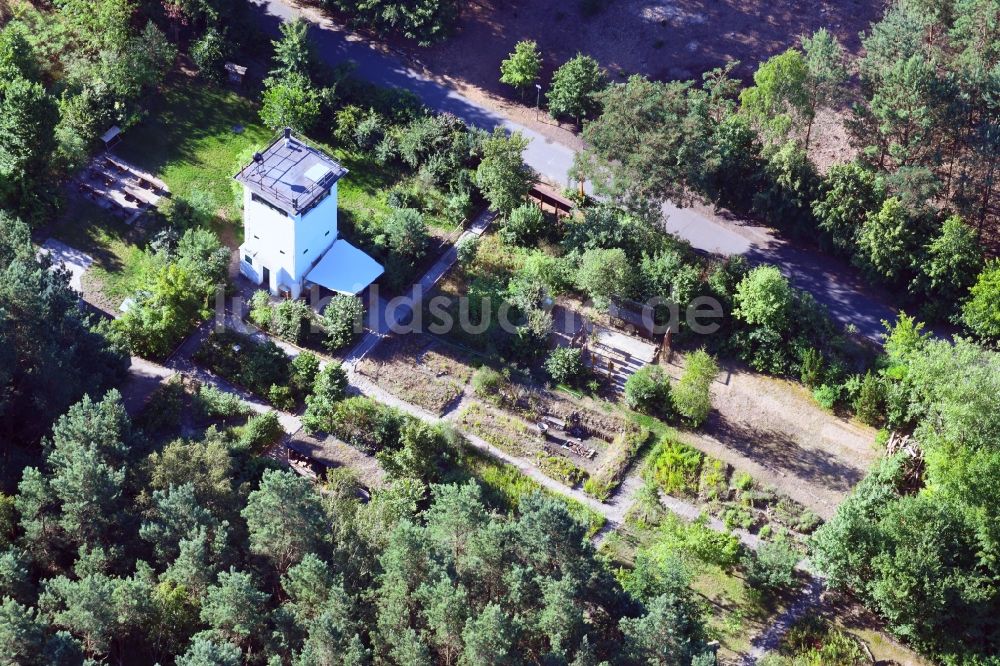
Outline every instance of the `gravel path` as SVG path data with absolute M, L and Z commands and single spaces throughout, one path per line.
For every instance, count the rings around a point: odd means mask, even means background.
M 392 332 L 398 321 L 404 321 L 411 311 L 418 311 L 422 300 L 457 261 L 457 245 L 467 238 L 481 236 L 497 216 L 493 211 L 484 210 L 469 226 L 414 285 L 410 292 L 411 306 L 403 306 L 388 310 L 384 301 L 378 303 L 379 311 L 374 318 L 376 320 L 374 329 L 370 326 L 359 342 L 346 354 L 344 362 L 345 367 L 353 368 L 375 348 L 385 336 Z

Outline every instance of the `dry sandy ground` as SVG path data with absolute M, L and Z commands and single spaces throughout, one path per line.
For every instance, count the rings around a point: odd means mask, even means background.
M 739 74 L 748 75 L 759 62 L 796 44 L 799 37 L 824 27 L 837 36 L 851 54 L 860 50 L 859 32 L 866 30 L 871 22 L 881 16 L 886 2 L 879 0 L 605 0 L 605 9 L 590 17 L 584 16 L 575 0 L 558 3 L 545 0 L 477 0 L 464 5 L 459 29 L 448 41 L 430 49 L 420 49 L 421 57 L 433 72 L 459 78 L 490 91 L 503 91 L 497 80 L 499 64 L 518 40 L 536 40 L 545 60 L 544 82 L 555 67 L 580 52 L 594 57 L 618 80 L 635 73 L 658 79 L 681 79 L 697 77 L 707 70 L 735 59 L 744 63 Z
M 464 5 L 457 32 L 443 43 L 425 49 L 401 40 L 389 40 L 391 46 L 406 53 L 412 63 L 422 66 L 426 73 L 518 122 L 573 147 L 579 147 L 572 125 L 542 116 L 536 119 L 534 89 L 523 98 L 509 87 L 499 83 L 499 65 L 519 40 L 536 40 L 543 57 L 543 95 L 555 68 L 579 52 L 596 58 L 616 82 L 638 73 L 659 80 L 698 79 L 704 72 L 736 59 L 742 63 L 735 73 L 748 81 L 759 63 L 799 43 L 799 38 L 824 27 L 838 37 L 849 54 L 858 54 L 861 48 L 859 34 L 882 16 L 887 0 L 604 0 L 604 9 L 591 17 L 582 14 L 579 0 L 558 3 L 545 0 L 475 0 Z M 821 169 L 851 156 L 841 121 L 846 108 L 820 114 L 815 124 L 811 155 Z
M 684 433 L 685 441 L 706 453 L 748 472 L 764 484 L 770 484 L 826 519 L 832 516 L 836 507 L 862 478 L 879 453 L 873 445 L 875 433 L 873 429 L 838 417 L 820 408 L 802 387 L 792 382 L 768 377 L 735 367 L 723 369 L 712 389 L 714 409 L 702 430 Z M 678 378 L 683 370 L 676 355 L 666 369 L 671 376 Z

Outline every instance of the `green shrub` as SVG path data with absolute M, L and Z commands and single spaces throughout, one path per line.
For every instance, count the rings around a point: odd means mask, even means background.
M 258 290 L 253 295 L 248 303 L 249 307 L 248 317 L 251 323 L 259 328 L 266 329 L 270 328 L 272 316 L 272 311 L 269 292 L 265 290 Z
M 1000 259 L 992 259 L 980 273 L 975 284 L 969 289 L 969 297 L 963 306 L 961 319 L 965 326 L 978 337 L 986 341 L 1000 341 Z
M 383 449 L 397 447 L 400 440 L 400 432 L 406 418 L 403 413 L 362 396 L 357 396 L 343 399 L 335 405 L 331 419 L 331 433 L 353 446 L 367 453 L 375 453 Z
M 297 401 L 303 400 L 312 390 L 320 368 L 320 359 L 311 352 L 305 351 L 300 353 L 291 361 L 289 385 Z
M 790 655 L 796 664 L 820 664 L 824 666 L 855 666 L 871 663 L 857 638 L 841 630 L 831 626 L 816 616 L 806 616 L 790 628 L 782 642 L 781 653 Z
M 474 373 L 471 379 L 471 385 L 476 396 L 487 401 L 497 403 L 501 401 L 501 395 L 508 382 L 507 378 L 503 374 L 491 367 L 484 365 L 477 369 Z
M 684 373 L 673 391 L 673 402 L 675 408 L 688 424 L 694 427 L 700 426 L 706 419 L 711 409 L 711 399 L 710 388 L 719 370 L 715 359 L 702 349 L 687 355 Z
M 818 404 L 825 409 L 832 410 L 835 408 L 841 397 L 841 387 L 833 385 L 824 384 L 813 390 L 813 395 Z
M 356 129 L 361 120 L 364 111 L 356 105 L 350 104 L 343 107 L 336 112 L 334 126 L 333 135 L 337 142 L 346 147 L 354 145 Z
M 480 238 L 475 235 L 470 235 L 461 239 L 456 245 L 457 259 L 460 266 L 465 268 L 472 264 L 476 257 L 478 250 Z
M 303 300 L 295 300 L 287 299 L 279 302 L 273 309 L 270 325 L 270 330 L 277 336 L 294 343 L 299 343 L 303 339 L 312 316 L 309 306 Z
M 296 400 L 291 389 L 287 386 L 272 385 L 268 391 L 267 397 L 269 402 L 277 409 L 288 412 L 294 411 L 296 404 Z
M 885 388 L 881 379 L 870 371 L 865 374 L 861 382 L 857 395 L 853 400 L 852 407 L 859 420 L 868 425 L 874 426 L 878 425 L 883 421 L 885 413 Z
M 583 489 L 585 493 L 601 501 L 606 501 L 610 496 L 614 489 L 611 484 L 603 480 L 600 480 L 592 476 L 584 482 Z
M 722 520 L 726 528 L 731 530 L 737 528 L 748 530 L 753 526 L 754 520 L 752 512 L 745 507 L 734 506 L 727 509 L 722 516 Z
M 752 489 L 755 483 L 754 480 L 750 474 L 744 471 L 737 471 L 733 477 L 733 487 L 740 491 L 748 491 Z
M 254 453 L 261 453 L 284 436 L 284 432 L 276 412 L 268 411 L 252 417 L 240 430 L 238 445 L 241 448 Z
M 624 389 L 624 398 L 628 407 L 640 412 L 667 417 L 672 413 L 671 389 L 669 379 L 660 366 L 646 365 L 631 375 L 626 381 Z
M 814 388 L 821 382 L 823 374 L 823 357 L 821 352 L 817 348 L 810 347 L 805 350 L 801 362 L 801 373 L 800 378 L 802 383 L 811 389 Z
M 699 489 L 698 493 L 701 498 L 711 501 L 724 499 L 728 492 L 727 476 L 728 466 L 720 460 L 706 456 L 703 462 L 699 482 Z
M 730 570 L 736 566 L 739 560 L 742 547 L 738 537 L 732 534 L 717 532 L 709 526 L 707 517 L 703 515 L 685 527 L 680 535 L 682 547 L 703 562 L 716 565 L 726 570 Z
M 302 418 L 303 427 L 308 432 L 329 432 L 333 430 L 334 417 L 336 413 L 337 404 L 345 397 L 348 380 L 346 373 L 340 363 L 329 364 L 317 373 L 306 400 L 306 409 Z
M 473 209 L 473 203 L 471 195 L 466 191 L 460 191 L 448 197 L 446 201 L 444 213 L 449 222 L 455 225 L 460 225 L 468 219 Z M 478 239 L 478 236 L 469 236 L 466 240 L 473 238 Z
M 398 186 L 391 189 L 386 196 L 386 204 L 392 208 L 411 208 L 418 204 L 412 192 L 403 187 Z
M 742 564 L 748 584 L 754 589 L 768 594 L 772 594 L 780 590 L 790 588 L 794 582 L 794 570 L 800 556 L 786 544 L 775 541 L 769 541 L 762 544 L 755 553 L 749 552 L 743 557 Z
M 224 77 L 224 64 L 232 50 L 230 41 L 222 34 L 214 28 L 208 28 L 200 38 L 191 45 L 190 50 L 191 57 L 198 69 L 200 74 L 210 81 L 219 82 Z
M 545 368 L 548 373 L 557 384 L 573 385 L 581 379 L 585 372 L 585 368 L 582 357 L 582 353 L 579 348 L 567 347 L 556 347 L 549 355 L 545 362 Z
M 703 454 L 689 446 L 672 439 L 665 438 L 659 443 L 653 453 L 651 460 L 652 473 L 654 478 L 665 492 L 672 495 L 685 496 L 692 496 L 697 493 L 699 477 L 703 458 Z
M 807 509 L 800 513 L 797 520 L 789 525 L 790 528 L 802 534 L 811 534 L 817 530 L 823 523 L 822 517 Z
M 545 217 L 542 212 L 537 206 L 530 204 L 525 204 L 513 210 L 501 228 L 500 233 L 505 243 L 525 247 L 533 246 L 545 233 L 547 228 Z
M 403 265 L 411 267 L 416 265 L 423 257 L 427 250 L 429 243 L 429 236 L 426 223 L 421 212 L 412 208 L 401 208 L 392 210 L 382 227 L 382 233 L 379 242 L 389 250 L 390 254 L 399 260 Z
M 332 298 L 323 313 L 322 320 L 327 332 L 326 346 L 329 351 L 335 352 L 348 346 L 359 336 L 363 329 L 364 305 L 360 298 L 351 295 L 339 294 Z
M 737 285 L 734 297 L 736 307 L 733 313 L 736 317 L 752 326 L 765 326 L 781 333 L 788 329 L 794 301 L 794 291 L 788 280 L 777 267 L 769 265 L 755 267 Z
M 203 384 L 200 388 L 195 400 L 196 408 L 204 418 L 229 418 L 248 415 L 251 411 L 249 406 L 239 396 L 219 389 L 209 384 Z
M 5 550 L 12 545 L 16 534 L 18 522 L 18 513 L 15 504 L 15 497 L 0 493 L 0 550 Z
M 382 116 L 373 110 L 369 110 L 356 125 L 354 129 L 354 141 L 359 149 L 366 152 L 372 150 L 384 138 L 386 133 L 385 120 Z
M 635 265 L 620 248 L 606 249 L 586 249 L 581 258 L 576 275 L 576 285 L 593 300 L 595 307 L 605 311 L 614 298 L 632 298 L 635 294 L 637 278 Z

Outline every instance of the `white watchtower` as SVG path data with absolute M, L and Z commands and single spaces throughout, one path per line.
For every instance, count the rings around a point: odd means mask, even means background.
M 337 203 L 337 183 L 348 171 L 326 154 L 293 136 L 287 127 L 283 134 L 261 153 L 255 153 L 252 162 L 243 168 L 234 178 L 243 185 L 244 242 L 239 248 L 241 273 L 256 284 L 264 286 L 272 293 L 298 298 L 306 282 L 314 282 L 337 292 L 359 293 L 383 272 L 382 266 L 338 236 Z

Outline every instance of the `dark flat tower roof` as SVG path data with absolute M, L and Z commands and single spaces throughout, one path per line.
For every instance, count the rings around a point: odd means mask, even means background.
M 233 177 L 254 193 L 277 206 L 297 212 L 307 208 L 322 196 L 329 187 L 347 173 L 347 169 L 325 153 L 301 141 L 286 131 L 285 136 L 280 136 L 261 153 L 256 153 L 253 160 Z

